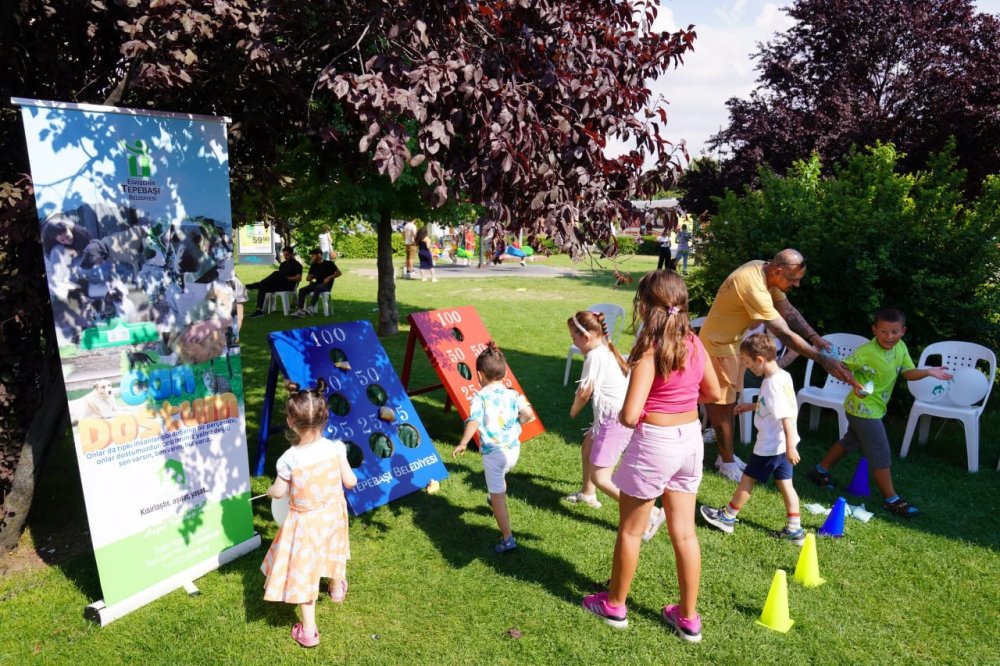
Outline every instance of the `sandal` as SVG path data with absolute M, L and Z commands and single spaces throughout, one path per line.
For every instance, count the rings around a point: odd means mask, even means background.
M 894 502 L 883 501 L 883 507 L 884 509 L 902 517 L 909 518 L 914 517 L 920 513 L 916 507 L 901 499 L 898 499 Z
M 293 639 L 303 647 L 309 648 L 317 646 L 320 642 L 318 630 L 317 629 L 313 637 L 306 636 L 303 627 L 301 623 L 296 623 L 291 630 L 291 635 Z

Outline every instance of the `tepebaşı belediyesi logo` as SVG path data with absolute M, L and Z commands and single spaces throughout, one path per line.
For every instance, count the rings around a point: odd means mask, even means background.
M 161 190 L 156 181 L 151 179 L 153 168 L 153 161 L 149 145 L 141 140 L 136 140 L 132 143 L 121 139 L 120 144 L 125 151 L 129 176 L 120 186 L 123 192 L 130 201 L 154 201 L 159 197 Z

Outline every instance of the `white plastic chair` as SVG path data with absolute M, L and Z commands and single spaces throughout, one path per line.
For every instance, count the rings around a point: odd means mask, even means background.
M 276 306 L 276 300 L 281 300 L 284 315 L 288 317 L 290 303 L 295 304 L 295 300 L 296 292 L 292 291 L 281 291 L 279 292 L 270 292 L 265 295 L 264 304 L 264 311 L 268 313 L 273 312 Z
M 609 339 L 617 346 L 621 331 L 624 327 L 625 312 L 623 308 L 616 304 L 602 303 L 591 306 L 585 309 L 592 312 L 599 312 L 603 314 L 608 332 Z M 575 355 L 582 355 L 581 350 L 571 343 L 568 350 L 567 358 L 564 375 L 564 386 L 568 384 L 572 362 Z
M 918 441 L 922 444 L 927 443 L 931 417 L 960 420 L 964 427 L 967 453 L 968 471 L 978 472 L 979 460 L 979 419 L 988 401 L 993 385 L 997 368 L 996 356 L 993 351 L 979 344 L 959 341 L 945 341 L 931 344 L 921 354 L 918 367 L 926 367 L 930 365 L 943 365 L 950 371 L 967 367 L 976 368 L 981 361 L 987 363 L 989 386 L 985 395 L 979 402 L 969 406 L 960 406 L 951 402 L 946 394 L 937 402 L 932 403 L 915 400 L 910 412 L 900 452 L 901 457 L 907 456 L 915 429 L 919 421 Z M 940 363 L 928 364 L 928 358 L 940 356 Z
M 849 385 L 829 375 L 822 387 L 811 385 L 811 377 L 815 362 L 811 359 L 807 362 L 803 388 L 796 393 L 797 404 L 800 410 L 803 404 L 811 404 L 809 428 L 814 431 L 818 429 L 820 408 L 831 408 L 838 414 L 839 434 L 841 438 L 846 434 L 848 426 L 843 404 L 845 398 L 851 389 Z M 845 358 L 861 345 L 869 341 L 865 337 L 847 333 L 836 333 L 822 336 L 834 346 L 839 358 Z

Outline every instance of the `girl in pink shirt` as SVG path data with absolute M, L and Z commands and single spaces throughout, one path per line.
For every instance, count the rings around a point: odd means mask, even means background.
M 704 349 L 689 325 L 687 287 L 674 271 L 653 271 L 642 278 L 637 288 L 633 317 L 643 325 L 629 359 L 631 370 L 629 385 L 620 416 L 621 424 L 636 429 L 613 478 L 620 491 L 620 519 L 609 591 L 584 597 L 583 606 L 611 626 L 624 629 L 628 624 L 625 602 L 638 564 L 639 550 L 657 497 L 661 497 L 676 560 L 680 602 L 663 608 L 664 621 L 685 641 L 701 641 L 701 623 L 696 608 L 701 569 L 700 550 L 695 531 L 696 493 L 701 479 L 704 450 L 696 404 L 718 400 L 720 392 L 717 377 Z

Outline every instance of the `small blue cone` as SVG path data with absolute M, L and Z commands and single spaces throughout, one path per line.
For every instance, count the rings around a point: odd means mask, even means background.
M 848 494 L 860 497 L 866 497 L 870 496 L 869 478 L 868 461 L 866 457 L 861 457 L 854 475 L 850 484 L 847 490 Z
M 836 501 L 829 515 L 817 534 L 820 536 L 838 538 L 843 537 L 844 533 L 846 509 L 846 499 L 840 496 Z

